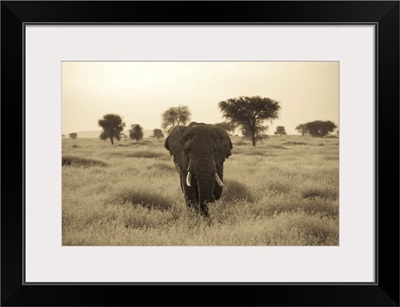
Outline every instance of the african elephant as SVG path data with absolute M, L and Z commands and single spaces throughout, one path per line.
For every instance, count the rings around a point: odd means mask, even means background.
M 187 126 L 175 126 L 165 140 L 165 147 L 173 157 L 176 168 L 180 176 L 180 184 L 185 197 L 185 201 L 188 207 L 193 207 L 201 214 L 205 217 L 209 217 L 207 203 L 212 202 L 221 197 L 223 186 L 223 164 L 226 158 L 231 156 L 232 143 L 228 135 L 224 129 L 208 124 L 192 122 Z

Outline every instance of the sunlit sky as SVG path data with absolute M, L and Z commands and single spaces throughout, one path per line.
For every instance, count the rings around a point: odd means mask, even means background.
M 224 120 L 218 106 L 219 101 L 241 96 L 256 96 L 267 97 L 280 102 L 281 108 L 278 119 L 264 122 L 269 126 L 267 134 L 273 134 L 277 126 L 285 126 L 287 134 L 296 134 L 295 127 L 299 124 L 315 120 L 331 120 L 339 126 L 338 117 L 339 95 L 339 62 L 333 62 L 62 62 L 62 134 L 82 131 L 101 130 L 96 123 L 106 114 L 111 113 L 120 115 L 128 128 L 133 124 L 140 124 L 146 131 L 161 127 L 161 114 L 170 107 L 182 105 L 188 106 L 192 114 L 192 121 L 208 123 L 216 123 Z

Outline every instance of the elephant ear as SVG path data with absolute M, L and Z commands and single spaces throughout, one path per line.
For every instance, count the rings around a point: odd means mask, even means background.
M 219 127 L 215 127 L 214 130 L 216 134 L 216 142 L 218 150 L 218 151 L 222 152 L 225 158 L 230 158 L 228 157 L 232 155 L 231 151 L 233 147 L 231 140 L 225 130 Z
M 173 157 L 175 162 L 176 166 L 187 168 L 187 165 L 181 165 L 183 161 L 187 163 L 187 159 L 185 159 L 184 154 L 184 147 L 183 149 L 184 141 L 183 136 L 186 131 L 187 127 L 185 126 L 175 126 L 169 134 L 165 141 L 164 147 L 165 145 L 165 147 Z

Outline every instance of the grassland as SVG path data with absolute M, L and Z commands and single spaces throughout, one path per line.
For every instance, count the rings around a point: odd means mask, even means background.
M 167 150 L 163 148 L 164 141 L 148 138 L 138 143 L 130 140 L 122 140 L 114 145 L 97 139 L 63 139 L 62 180 L 62 245 L 99 246 L 161 246 L 174 245 L 197 246 L 242 246 L 247 245 L 270 246 L 339 245 L 339 180 L 338 159 L 339 139 L 334 137 L 320 139 L 300 136 L 272 136 L 255 147 L 237 137 L 233 137 L 233 154 L 225 163 L 224 179 L 225 187 L 222 199 L 209 205 L 212 221 L 211 225 L 186 208 L 175 168 Z

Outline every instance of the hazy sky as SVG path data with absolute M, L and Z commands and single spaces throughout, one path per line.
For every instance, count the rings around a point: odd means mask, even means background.
M 133 124 L 140 124 L 144 129 L 151 130 L 161 127 L 161 115 L 168 107 L 183 105 L 188 106 L 192 114 L 192 121 L 210 123 L 223 122 L 222 114 L 217 107 L 220 101 L 239 96 L 257 96 L 266 97 L 279 101 L 281 105 L 279 118 L 270 122 L 264 122 L 269 126 L 268 134 L 273 134 L 277 126 L 285 126 L 288 135 L 296 133 L 294 129 L 298 124 L 316 120 L 330 120 L 338 124 L 339 88 L 339 62 L 333 62 L 62 62 L 62 134 L 81 131 L 100 130 L 97 123 L 105 114 L 112 113 L 120 115 L 128 128 Z

